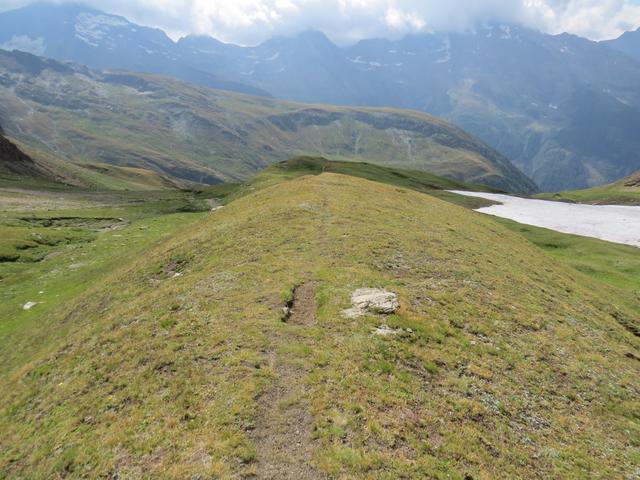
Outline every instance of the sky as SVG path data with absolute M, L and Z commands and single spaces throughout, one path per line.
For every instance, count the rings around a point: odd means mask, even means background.
M 640 0 L 87 0 L 82 3 L 123 16 L 134 22 L 163 29 L 174 39 L 190 33 L 211 35 L 223 41 L 245 45 L 252 45 L 277 35 L 291 35 L 310 29 L 322 31 L 338 44 L 350 44 L 360 39 L 378 37 L 397 38 L 409 33 L 469 30 L 488 21 L 516 22 L 550 33 L 568 32 L 596 40 L 615 38 L 625 31 L 640 28 Z M 33 2 L 26 0 L 0 0 L 0 11 L 19 7 Z M 56 0 L 55 3 L 71 3 L 64 0 Z

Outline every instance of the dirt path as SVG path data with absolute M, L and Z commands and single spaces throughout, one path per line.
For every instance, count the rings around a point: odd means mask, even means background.
M 297 358 L 293 355 L 278 355 L 277 351 L 280 347 L 292 344 L 304 344 L 307 340 L 293 329 L 284 334 L 272 339 L 273 348 L 269 355 L 270 366 L 276 377 L 273 383 L 260 398 L 257 424 L 254 434 L 254 440 L 257 447 L 257 465 L 255 478 L 269 480 L 304 480 L 325 478 L 322 474 L 313 468 L 311 464 L 314 448 L 312 439 L 313 419 L 310 410 L 307 387 L 305 381 L 309 367 L 304 359 Z M 307 327 L 314 325 L 316 315 L 315 286 L 314 282 L 306 282 L 295 289 L 290 314 L 286 324 Z
M 310 326 L 315 324 L 316 316 L 315 286 L 314 282 L 305 282 L 294 289 L 293 296 L 293 303 L 290 310 L 290 314 L 287 323 L 294 325 Z

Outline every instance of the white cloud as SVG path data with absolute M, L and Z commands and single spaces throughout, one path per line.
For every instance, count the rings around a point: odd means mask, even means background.
M 404 32 L 409 31 L 419 31 L 425 28 L 426 24 L 426 21 L 424 17 L 415 11 L 410 12 L 406 12 L 400 9 L 392 7 L 387 9 L 384 16 L 385 22 L 389 27 L 395 30 L 399 30 Z
M 364 37 L 397 37 L 410 32 L 442 30 L 464 30 L 490 20 L 522 23 L 552 33 L 567 31 L 594 39 L 611 38 L 640 25 L 640 6 L 636 0 L 352 0 L 85 0 L 92 6 L 125 16 L 136 22 L 161 28 L 176 36 L 187 33 L 210 34 L 222 40 L 245 44 L 254 44 L 275 35 L 290 35 L 303 30 L 314 29 L 323 31 L 338 43 L 348 43 Z M 1 9 L 5 10 L 30 3 L 30 0 L 3 0 Z

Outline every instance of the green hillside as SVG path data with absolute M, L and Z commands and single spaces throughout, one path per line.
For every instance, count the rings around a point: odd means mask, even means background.
M 308 105 L 203 88 L 162 77 L 124 72 L 98 72 L 21 53 L 0 52 L 0 121 L 8 134 L 22 142 L 72 162 L 104 163 L 153 170 L 167 176 L 203 183 L 247 180 L 268 165 L 299 155 L 320 155 L 335 160 L 366 161 L 389 166 L 426 171 L 457 180 L 485 184 L 502 190 L 526 193 L 535 192 L 536 186 L 504 157 L 451 124 L 426 114 L 402 110 Z
M 73 244 L 27 270 L 22 263 L 0 263 L 4 285 L 0 331 L 0 478 L 437 478 L 441 479 L 550 478 L 632 478 L 638 472 L 640 439 L 640 340 L 632 331 L 636 310 L 619 301 L 617 290 L 571 267 L 493 219 L 422 193 L 434 179 L 365 166 L 345 173 L 345 165 L 305 158 L 273 167 L 245 187 L 215 187 L 227 205 L 210 213 L 184 213 L 175 203 L 186 201 L 195 209 L 212 192 L 201 191 L 202 199 L 164 196 L 141 203 L 122 197 L 60 197 L 45 210 L 39 197 L 3 199 L 6 217 L 23 218 L 28 207 L 34 217 L 124 218 L 125 224 L 94 232 L 95 239 Z M 361 287 L 381 287 L 399 295 L 400 309 L 390 316 L 344 317 L 352 292 Z M 287 304 L 293 313 L 285 323 L 282 310 Z M 38 302 L 29 310 L 22 307 L 28 301 Z
M 635 174 L 608 185 L 581 190 L 553 193 L 538 194 L 536 198 L 582 203 L 606 205 L 640 205 L 640 171 Z
M 140 168 L 118 166 L 101 163 L 87 163 L 77 164 L 62 160 L 58 157 L 41 149 L 18 142 L 13 142 L 3 136 L 0 128 L 0 187 L 11 187 L 35 189 L 122 191 L 126 190 L 139 191 L 173 190 L 197 186 L 190 182 L 164 176 L 156 172 Z

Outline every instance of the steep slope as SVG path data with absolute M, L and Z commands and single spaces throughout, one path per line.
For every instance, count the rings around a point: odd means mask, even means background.
M 188 41 L 180 42 L 198 65 L 215 65 L 229 77 L 249 80 L 280 98 L 304 101 L 410 108 L 444 117 L 478 137 L 510 159 L 546 190 L 578 188 L 606 183 L 640 168 L 637 125 L 640 120 L 640 64 L 623 54 L 611 51 L 607 46 L 571 35 L 551 36 L 513 25 L 490 25 L 466 34 L 441 34 L 410 36 L 400 40 L 365 40 L 346 48 L 335 47 L 320 33 L 307 33 L 293 38 L 272 40 L 256 47 L 244 49 L 220 47 L 213 52 L 192 47 Z
M 0 175 L 3 177 L 19 177 L 24 176 L 43 177 L 44 175 L 42 171 L 30 157 L 24 153 L 14 144 L 4 137 L 2 128 L 0 126 Z
M 60 189 L 69 188 L 87 190 L 157 190 L 176 189 L 192 187 L 197 185 L 175 179 L 171 179 L 152 171 L 139 168 L 121 167 L 99 163 L 87 163 L 80 165 L 64 161 L 57 157 L 40 149 L 20 143 L 20 147 L 4 137 L 0 126 L 0 186 L 11 186 L 21 188 L 27 187 L 32 188 Z
M 325 173 L 263 188 L 225 206 L 101 281 L 75 301 L 61 305 L 42 322 L 35 307 L 14 330 L 1 336 L 0 472 L 7 477 L 24 477 L 303 478 L 624 478 L 636 474 L 639 427 L 637 416 L 640 371 L 638 339 L 616 320 L 633 315 L 608 303 L 616 298 L 491 219 L 413 191 L 343 175 Z M 342 315 L 355 288 L 382 287 L 399 294 L 401 308 L 395 315 L 346 318 Z M 282 307 L 288 303 L 295 313 L 283 323 Z
M 59 63 L 23 53 L 0 52 L 0 115 L 7 130 L 15 137 L 73 161 L 98 162 L 147 168 L 171 176 L 204 183 L 218 183 L 224 180 L 246 179 L 270 163 L 305 154 L 321 155 L 335 159 L 362 160 L 394 166 L 417 169 L 463 181 L 481 183 L 505 190 L 526 193 L 536 190 L 536 186 L 505 158 L 459 129 L 437 118 L 415 112 L 387 109 L 353 108 L 298 104 L 198 87 L 162 77 L 124 72 L 94 72 L 82 67 Z
M 593 204 L 610 205 L 640 205 L 640 172 L 636 172 L 635 174 L 608 185 L 581 190 L 544 194 L 537 195 L 540 198 Z
M 339 49 L 319 33 L 308 33 L 293 38 L 270 41 L 244 51 L 230 50 L 225 54 L 194 51 L 201 65 L 207 60 L 233 78 L 247 78 L 278 97 L 304 101 L 410 108 L 444 117 L 480 138 L 509 158 L 546 191 L 597 185 L 620 177 L 640 168 L 638 136 L 634 133 L 640 118 L 640 64 L 600 44 L 571 35 L 550 36 L 518 26 L 490 25 L 466 34 L 439 34 L 410 36 L 400 40 L 364 40 L 353 46 Z

